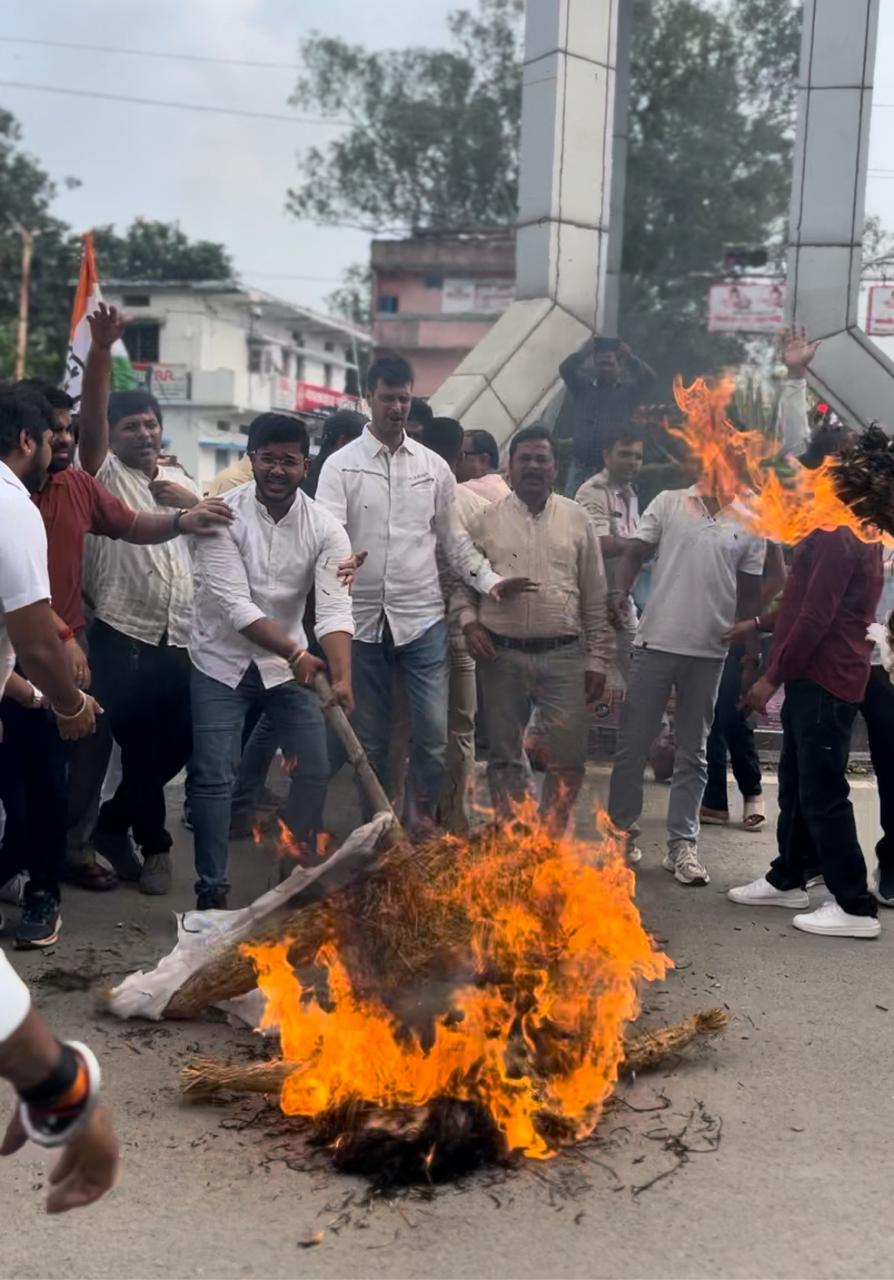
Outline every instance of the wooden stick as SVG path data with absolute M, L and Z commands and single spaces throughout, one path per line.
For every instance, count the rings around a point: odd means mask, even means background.
M 180 1090 L 186 1096 L 196 1099 L 212 1096 L 220 1092 L 277 1094 L 286 1079 L 300 1068 L 300 1064 L 279 1059 L 245 1064 L 226 1064 L 203 1056 L 192 1059 L 180 1072 Z M 624 1057 L 618 1075 L 625 1076 L 660 1065 L 699 1036 L 715 1034 L 724 1029 L 729 1021 L 729 1014 L 723 1009 L 712 1009 L 695 1014 L 681 1022 L 652 1032 L 643 1032 L 629 1039 L 625 1045 Z
M 404 833 L 396 813 L 369 761 L 366 753 L 355 733 L 343 709 L 332 701 L 332 689 L 326 676 L 320 672 L 315 678 L 314 685 L 323 706 L 326 720 L 343 747 L 374 813 L 387 812 L 392 814 L 398 838 L 404 838 Z

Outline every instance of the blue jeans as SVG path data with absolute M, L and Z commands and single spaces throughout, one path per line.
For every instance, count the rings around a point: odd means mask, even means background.
M 395 646 L 389 634 L 379 643 L 354 642 L 352 654 L 355 703 L 353 726 L 385 791 L 390 794 L 389 747 L 392 718 L 392 673 L 395 666 L 400 673 L 409 705 L 411 743 L 407 787 L 407 819 L 412 827 L 422 820 L 433 820 L 442 789 L 448 731 L 449 666 L 447 623 L 441 620 L 407 645 Z
M 314 851 L 321 826 L 329 771 L 324 720 L 317 694 L 293 681 L 266 690 L 256 667 L 252 664 L 235 690 L 193 668 L 191 690 L 193 724 L 192 801 L 197 891 L 227 888 L 228 842 L 232 795 L 240 761 L 243 725 L 249 709 L 258 703 L 269 718 L 286 760 L 294 761 L 295 780 L 290 790 L 284 817 L 298 844 Z

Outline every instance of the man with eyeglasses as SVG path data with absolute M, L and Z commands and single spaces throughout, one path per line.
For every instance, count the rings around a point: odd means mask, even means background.
M 480 429 L 472 429 L 465 432 L 462 451 L 456 470 L 456 481 L 489 503 L 496 502 L 509 495 L 509 487 L 499 471 L 499 451 L 495 438 L 487 431 Z
M 267 717 L 294 775 L 283 817 L 300 849 L 314 854 L 322 820 L 329 772 L 324 718 L 312 681 L 326 664 L 309 653 L 303 622 L 308 593 L 316 586 L 315 634 L 329 663 L 334 701 L 352 711 L 351 649 L 354 626 L 346 572 L 352 548 L 340 523 L 299 489 L 306 472 L 309 441 L 304 422 L 283 414 L 268 413 L 251 423 L 249 454 L 254 479 L 222 497 L 233 513 L 233 524 L 197 547 L 195 604 L 189 648 L 193 666 L 191 695 L 193 720 L 192 809 L 195 843 L 197 910 L 227 908 L 228 839 L 232 793 L 239 766 L 243 728 L 248 711 L 259 707 Z

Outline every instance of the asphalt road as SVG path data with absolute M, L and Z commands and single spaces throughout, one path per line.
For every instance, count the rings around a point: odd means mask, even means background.
M 702 846 L 714 879 L 706 889 L 683 889 L 660 868 L 661 820 L 667 790 L 651 786 L 638 899 L 645 921 L 678 965 L 667 981 L 645 993 L 646 1023 L 673 1021 L 699 1008 L 726 1002 L 734 1019 L 722 1038 L 625 1087 L 602 1121 L 597 1141 L 566 1157 L 477 1178 L 433 1196 L 368 1202 L 362 1183 L 336 1175 L 254 1100 L 226 1105 L 183 1105 L 175 1089 L 178 1066 L 196 1049 L 226 1058 L 251 1037 L 208 1022 L 187 1025 L 112 1023 L 95 1015 L 89 990 L 153 962 L 173 944 L 172 908 L 190 905 L 191 841 L 179 833 L 177 889 L 171 900 L 145 899 L 129 888 L 100 897 L 73 890 L 66 895 L 64 933 L 53 953 L 13 956 L 58 1030 L 87 1039 L 100 1055 L 123 1144 L 124 1170 L 119 1189 L 93 1210 L 51 1220 L 42 1213 L 43 1158 L 24 1153 L 0 1168 L 0 1275 L 7 1277 L 326 1277 L 880 1277 L 894 1275 L 890 1249 L 891 1179 L 887 1127 L 892 1111 L 894 911 L 877 943 L 828 940 L 797 934 L 785 911 L 737 909 L 724 899 L 727 887 L 766 870 L 773 834 L 707 831 Z M 239 902 L 265 887 L 269 871 L 263 854 L 245 842 L 233 848 Z M 877 838 L 877 798 L 872 780 L 858 780 L 854 792 L 865 849 Z M 351 821 L 351 793 L 341 786 L 332 801 L 341 822 Z M 594 774 L 580 813 L 584 823 L 601 775 Z

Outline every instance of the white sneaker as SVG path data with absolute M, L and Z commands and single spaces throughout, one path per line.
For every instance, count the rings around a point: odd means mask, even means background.
M 821 886 L 825 886 L 825 883 L 823 875 L 815 875 L 807 880 L 805 887 L 807 890 Z
M 701 886 L 706 885 L 711 881 L 708 872 L 704 865 L 699 861 L 697 844 L 693 841 L 677 840 L 670 844 L 662 862 L 663 868 L 672 873 L 679 883 L 689 886 L 696 885 Z
M 763 876 L 750 883 L 729 889 L 727 897 L 732 901 L 740 905 L 755 906 L 775 906 L 798 910 L 809 907 L 810 903 L 807 891 L 798 889 L 783 891 L 775 887 Z
M 870 916 L 856 916 L 845 912 L 836 901 L 832 900 L 822 904 L 819 908 L 809 913 L 795 916 L 792 923 L 799 930 L 817 935 L 869 939 L 877 938 L 881 931 L 880 924 L 877 918 Z
M 639 864 L 642 860 L 643 856 L 642 850 L 633 843 L 626 849 L 626 862 L 631 866 Z

